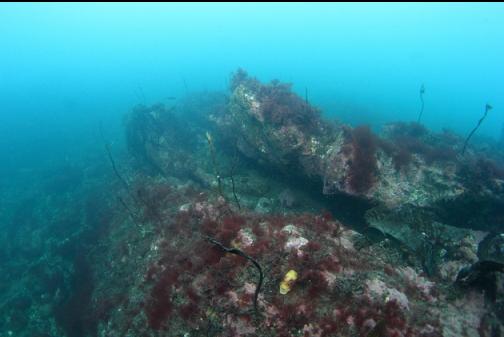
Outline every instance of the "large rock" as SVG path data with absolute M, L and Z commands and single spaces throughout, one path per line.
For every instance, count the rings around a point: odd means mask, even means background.
M 310 188 L 318 188 L 321 196 L 338 196 L 335 200 L 348 197 L 348 204 L 359 200 L 386 210 L 400 209 L 406 205 L 414 209 L 427 209 L 433 216 L 433 221 L 453 226 L 490 231 L 502 231 L 504 220 L 504 170 L 498 157 L 488 158 L 487 153 L 478 155 L 473 148 L 469 148 L 464 157 L 460 155 L 463 139 L 447 131 L 436 135 L 417 123 L 396 123 L 385 126 L 380 138 L 366 126 L 353 128 L 324 119 L 319 110 L 294 93 L 289 85 L 274 81 L 265 85 L 241 70 L 233 74 L 230 98 L 202 96 L 200 105 L 193 95 L 191 108 L 178 117 L 173 110 L 160 106 L 136 108 L 129 116 L 127 126 L 128 145 L 132 153 L 150 166 L 153 171 L 168 176 L 190 179 L 206 186 L 210 185 L 216 176 L 223 177 L 225 171 L 231 171 L 236 153 L 253 164 L 289 178 L 297 183 L 310 183 Z M 218 159 L 212 158 L 205 136 L 208 130 L 215 141 Z M 189 112 L 192 118 L 186 118 Z
M 274 81 L 268 84 L 263 84 L 239 70 L 233 78 L 231 87 L 232 91 L 228 107 L 221 115 L 212 117 L 223 138 L 235 141 L 241 154 L 255 162 L 289 175 L 306 178 L 319 184 L 321 194 L 341 194 L 366 199 L 390 209 L 406 205 L 416 208 L 427 208 L 442 221 L 452 225 L 497 231 L 504 223 L 504 213 L 503 186 L 504 170 L 493 160 L 482 158 L 470 151 L 463 157 L 459 154 L 463 139 L 448 132 L 433 134 L 417 123 L 398 123 L 387 125 L 381 139 L 366 126 L 354 128 L 324 120 L 317 109 L 291 91 L 291 86 Z

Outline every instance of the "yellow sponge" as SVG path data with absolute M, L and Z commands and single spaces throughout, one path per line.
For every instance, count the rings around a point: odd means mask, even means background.
M 292 286 L 297 279 L 298 277 L 298 273 L 294 270 L 289 270 L 285 275 L 282 282 L 280 284 L 280 294 L 284 295 L 291 291 Z

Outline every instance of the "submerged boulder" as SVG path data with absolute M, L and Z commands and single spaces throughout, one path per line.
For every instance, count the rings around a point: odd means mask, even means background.
M 488 231 L 500 231 L 504 225 L 504 170 L 501 158 L 483 153 L 479 155 L 470 149 L 462 157 L 463 138 L 446 131 L 436 134 L 417 123 L 393 123 L 385 126 L 380 136 L 375 135 L 368 126 L 353 127 L 324 119 L 319 110 L 292 91 L 290 85 L 275 81 L 265 84 L 240 69 L 232 77 L 229 97 L 215 99 L 201 94 L 204 108 L 192 97 L 190 107 L 177 112 L 162 106 L 136 108 L 129 116 L 127 126 L 127 138 L 130 151 L 159 174 L 191 180 L 206 188 L 218 186 L 222 195 L 228 194 L 230 200 L 245 193 L 245 179 L 233 179 L 233 175 L 239 175 L 236 169 L 237 158 L 271 179 L 282 177 L 288 184 L 309 186 L 311 193 L 315 191 L 324 200 L 335 200 L 335 207 L 340 209 L 352 204 L 365 203 L 360 208 L 361 218 L 370 207 L 376 207 L 373 212 L 376 217 L 381 211 L 384 218 L 393 211 L 396 218 L 406 214 L 400 210 L 406 207 L 416 213 L 428 212 L 430 217 L 442 225 Z M 199 111 L 196 119 L 182 118 L 184 112 L 193 113 Z M 271 198 L 271 195 L 261 195 L 247 203 L 255 205 L 261 197 Z M 409 228 L 413 224 L 406 218 L 397 222 Z M 205 132 L 210 132 L 213 144 L 207 144 Z M 381 231 L 392 232 L 396 230 L 392 227 Z
M 276 81 L 264 84 L 249 76 L 243 71 L 237 71 L 231 82 L 231 95 L 227 109 L 212 120 L 223 138 L 236 143 L 240 154 L 259 165 L 274 169 L 287 176 L 298 177 L 319 185 L 321 194 L 354 196 L 391 209 L 406 205 L 416 208 L 428 209 L 442 221 L 452 225 L 486 230 L 504 225 L 504 170 L 495 159 L 480 158 L 472 152 L 463 157 L 459 154 L 463 139 L 446 131 L 436 135 L 417 123 L 397 123 L 386 125 L 382 137 L 376 136 L 367 126 L 352 128 L 346 125 L 330 122 L 322 118 L 319 111 L 293 92 L 290 86 Z M 483 212 L 468 205 L 468 200 L 477 201 Z M 456 216 L 460 210 L 464 217 Z

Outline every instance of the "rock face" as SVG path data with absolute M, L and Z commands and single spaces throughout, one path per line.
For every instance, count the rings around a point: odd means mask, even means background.
M 329 200 L 329 208 L 336 208 L 364 219 L 366 225 L 399 242 L 412 253 L 422 258 L 425 271 L 432 271 L 442 264 L 440 256 L 452 250 L 448 242 L 470 236 L 463 228 L 491 232 L 501 232 L 504 227 L 504 168 L 502 158 L 495 155 L 498 151 L 468 150 L 462 157 L 463 138 L 446 131 L 436 134 L 417 123 L 397 123 L 386 125 L 380 136 L 374 134 L 367 125 L 354 128 L 324 119 L 319 110 L 293 92 L 290 85 L 274 81 L 264 84 L 239 69 L 232 78 L 230 98 L 212 94 L 201 100 L 205 104 L 197 104 L 195 99 L 183 111 L 197 117 L 190 120 L 178 117 L 175 112 L 162 106 L 138 107 L 129 117 L 127 127 L 128 144 L 131 153 L 162 175 L 191 180 L 206 188 L 214 186 L 229 201 L 242 199 L 245 206 L 266 213 L 274 212 L 276 199 L 282 211 L 289 208 L 291 196 L 283 191 L 294 185 L 309 186 L 310 191 L 321 199 Z M 275 195 L 265 195 L 253 190 L 258 184 L 236 172 L 236 158 L 274 177 L 265 184 L 272 184 L 276 178 L 284 179 L 288 184 Z M 257 194 L 255 201 L 248 199 L 251 194 Z M 360 203 L 364 206 L 347 209 Z
M 288 219 L 270 216 L 324 208 L 331 210 L 340 221 L 345 213 L 364 221 L 366 230 L 380 233 L 382 240 L 369 248 L 359 233 L 345 240 L 346 227 L 333 228 L 334 244 L 347 246 L 326 254 L 336 259 L 323 262 L 329 265 L 335 261 L 354 261 L 349 257 L 355 253 L 363 266 L 372 265 L 365 276 L 349 269 L 343 272 L 338 268 L 313 270 L 304 285 L 309 297 L 311 282 L 318 282 L 338 295 L 350 282 L 359 287 L 350 291 L 352 307 L 364 300 L 370 307 L 379 306 L 378 313 L 361 317 L 356 313 L 347 314 L 345 308 L 325 306 L 340 323 L 311 312 L 311 304 L 300 300 L 291 307 L 279 306 L 274 298 L 261 298 L 266 314 L 266 325 L 258 327 L 243 321 L 237 326 L 223 325 L 230 331 L 247 331 L 236 335 L 290 333 L 292 325 L 309 336 L 329 335 L 344 320 L 350 336 L 358 323 L 361 335 L 427 336 L 456 335 L 463 329 L 470 337 L 496 326 L 493 322 L 502 305 L 499 270 L 489 269 L 473 277 L 477 281 L 464 285 L 494 299 L 488 312 L 482 309 L 484 298 L 477 294 L 459 299 L 460 303 L 478 303 L 465 316 L 468 322 L 453 324 L 453 318 L 463 314 L 459 303 L 447 299 L 453 291 L 451 284 L 460 277 L 460 270 L 478 270 L 481 261 L 500 266 L 502 252 L 495 242 L 495 233 L 484 240 L 488 232 L 501 232 L 504 227 L 504 154 L 475 147 L 460 155 L 464 139 L 447 131 L 433 133 L 420 124 L 400 122 L 386 125 L 379 136 L 366 126 L 352 127 L 324 119 L 321 112 L 291 90 L 291 86 L 275 81 L 263 84 L 240 69 L 232 76 L 230 97 L 204 98 L 205 103 L 181 109 L 197 119 L 181 118 L 173 111 L 160 106 L 138 108 L 129 116 L 127 130 L 129 150 L 137 160 L 164 177 L 176 177 L 178 182 L 189 180 L 204 190 L 214 189 L 219 197 L 219 207 L 210 207 L 215 213 L 222 206 L 229 213 L 254 214 L 256 227 L 247 228 L 248 220 L 235 218 L 222 228 L 224 234 L 211 228 L 206 230 L 224 237 L 229 244 L 254 248 L 249 253 L 260 259 L 271 259 L 270 254 L 280 254 L 278 247 L 288 247 L 298 259 L 309 258 L 303 250 L 326 251 L 330 247 L 322 239 L 329 227 L 317 225 L 315 217 L 297 228 L 298 234 L 293 238 L 280 229 L 278 242 L 264 251 L 257 234 L 265 230 L 273 233 L 273 228 L 289 228 Z M 160 302 L 156 296 L 149 299 L 152 311 L 147 310 L 151 327 L 161 328 L 169 319 L 173 303 Z M 237 307 L 243 302 L 244 291 L 230 290 L 226 294 Z M 292 315 L 291 309 L 311 319 L 291 325 L 283 321 Z M 241 238 L 230 238 L 228 225 L 247 234 L 247 246 Z M 428 319 L 406 329 L 409 314 L 415 317 L 425 315 Z M 385 326 L 382 320 L 389 316 L 403 317 L 397 326 Z M 163 272 L 153 274 L 172 285 L 174 276 Z M 308 198 L 323 202 L 323 207 L 304 207 Z M 288 265 L 277 270 L 275 276 L 278 282 Z M 165 296 L 166 287 L 152 291 Z M 377 266 L 385 272 L 374 278 Z M 306 265 L 321 265 L 317 258 Z M 353 253 L 340 256 L 350 246 Z M 371 253 L 365 259 L 362 254 L 367 248 Z M 196 232 L 202 225 L 193 220 Z M 234 321 L 220 316 L 216 321 Z M 304 189 L 309 198 L 299 192 Z M 441 295 L 436 291 L 446 287 Z M 279 284 L 268 284 L 273 289 Z
M 231 87 L 232 91 L 227 109 L 212 120 L 224 139 L 233 140 L 242 155 L 261 165 L 278 170 L 284 174 L 301 177 L 315 182 L 320 185 L 320 194 L 342 194 L 366 199 L 390 209 L 406 205 L 416 208 L 429 208 L 443 222 L 458 226 L 494 229 L 504 226 L 504 191 L 503 186 L 504 170 L 496 161 L 479 157 L 473 152 L 460 156 L 462 139 L 448 132 L 433 134 L 421 125 L 414 123 L 401 123 L 391 124 L 386 127 L 381 138 L 374 134 L 366 126 L 354 128 L 329 122 L 323 119 L 317 109 L 291 91 L 290 86 L 274 81 L 266 85 L 248 76 L 244 71 L 238 71 L 233 78 Z
M 0 256 L 9 272 L 0 275 L 0 331 L 13 336 L 67 336 L 71 337 L 110 336 L 195 336 L 375 337 L 504 336 L 504 251 L 502 187 L 503 174 L 497 153 L 469 148 L 464 158 L 458 155 L 463 140 L 447 132 L 435 135 L 418 124 L 396 123 L 387 126 L 379 138 L 367 127 L 353 128 L 324 120 L 319 111 L 279 82 L 263 84 L 239 70 L 232 79 L 230 96 L 207 94 L 192 98 L 176 109 L 161 105 L 136 107 L 126 118 L 126 138 L 131 166 L 109 154 L 110 164 L 92 156 L 95 166 L 82 166 L 82 175 L 70 170 L 64 180 L 82 180 L 75 189 L 59 190 L 53 181 L 27 185 L 18 206 L 0 202 L 0 220 L 10 225 L 1 235 Z M 346 222 L 345 214 L 357 215 L 367 224 L 364 229 Z M 289 292 L 279 292 L 288 272 L 297 277 L 288 281 Z M 20 186 L 13 186 L 4 201 L 17 194 Z M 262 268 L 255 268 L 245 256 L 252 257 Z
M 240 152 L 248 158 L 282 170 L 295 169 L 302 169 L 305 174 L 318 174 L 322 168 L 322 159 L 326 150 L 323 145 L 329 142 L 338 135 L 333 132 L 329 125 L 322 120 L 318 111 L 292 92 L 289 85 L 273 82 L 267 85 L 263 85 L 256 80 L 248 77 L 243 71 L 238 71 L 232 81 L 232 93 L 228 107 L 223 115 L 216 122 L 225 135 L 229 129 L 233 131 Z

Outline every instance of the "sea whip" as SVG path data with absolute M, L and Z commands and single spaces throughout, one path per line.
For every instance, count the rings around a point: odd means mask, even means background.
M 257 314 L 258 311 L 257 302 L 260 291 L 263 281 L 264 276 L 262 269 L 260 265 L 256 260 L 237 248 L 230 248 L 226 247 L 220 242 L 211 237 L 206 237 L 206 240 L 215 245 L 225 252 L 237 255 L 242 257 L 252 262 L 259 271 L 259 279 L 256 288 L 254 296 L 254 309 Z

